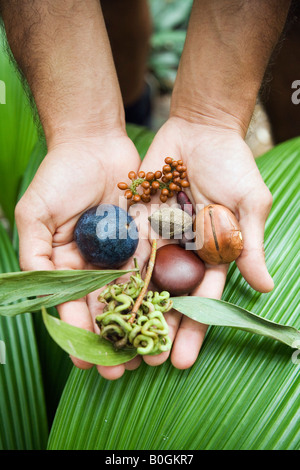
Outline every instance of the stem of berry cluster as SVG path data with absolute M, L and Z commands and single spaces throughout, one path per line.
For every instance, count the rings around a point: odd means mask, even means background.
M 137 299 L 136 300 L 132 310 L 132 315 L 128 321 L 131 325 L 132 324 L 136 316 L 138 310 L 140 306 L 147 291 L 151 278 L 155 262 L 157 247 L 157 243 L 156 239 L 152 239 L 152 248 L 150 258 L 148 264 L 146 275 L 144 281 L 144 285 Z

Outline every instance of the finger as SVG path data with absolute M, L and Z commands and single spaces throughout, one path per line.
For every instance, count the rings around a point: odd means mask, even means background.
M 181 317 L 182 315 L 178 312 L 174 310 L 169 311 L 171 312 L 167 312 L 164 316 L 168 324 L 169 328 L 169 336 L 172 342 L 173 342 L 177 332 L 180 323 Z M 147 356 L 147 355 L 143 356 L 144 361 L 149 365 L 152 366 L 157 366 L 161 364 L 166 361 L 170 354 L 170 351 L 165 351 L 160 354 L 151 356 L 151 355 Z
M 41 219 L 38 219 L 35 214 L 34 209 L 29 209 L 28 206 L 20 201 L 16 208 L 15 214 L 17 227 L 19 238 L 19 260 L 21 269 L 25 271 L 36 270 L 54 270 L 54 263 L 51 261 L 52 249 L 52 233 L 49 227 L 50 221 L 41 222 Z M 44 223 L 49 222 L 49 224 Z
M 98 371 L 102 377 L 108 380 L 116 380 L 120 378 L 124 374 L 125 370 L 125 365 L 123 364 L 119 364 L 121 365 L 113 366 L 97 366 Z
M 142 360 L 141 356 L 136 356 L 136 357 L 126 363 L 125 364 L 125 369 L 128 370 L 133 370 L 137 369 L 140 365 L 142 361 Z
M 240 224 L 244 245 L 242 253 L 236 261 L 236 263 L 242 275 L 252 288 L 260 292 L 270 292 L 274 286 L 273 280 L 268 271 L 265 260 L 264 243 L 264 237 L 265 221 L 269 212 L 268 207 L 264 207 L 244 213 L 241 210 Z
M 193 365 L 197 358 L 203 342 L 208 326 L 193 320 L 186 316 L 183 316 L 176 336 L 171 355 L 171 361 L 174 366 L 179 369 L 187 369 Z M 207 266 L 205 274 L 201 284 L 192 294 L 201 297 L 220 299 L 222 295 L 226 279 L 227 269 L 228 269 L 227 265 L 222 265 L 218 266 Z

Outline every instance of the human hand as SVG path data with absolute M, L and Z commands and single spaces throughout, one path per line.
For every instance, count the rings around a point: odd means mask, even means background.
M 73 239 L 73 233 L 77 220 L 84 211 L 100 203 L 109 203 L 119 205 L 120 192 L 116 186 L 130 170 L 137 171 L 140 164 L 140 158 L 132 142 L 124 133 L 119 132 L 105 137 L 92 137 L 60 143 L 49 150 L 28 189 L 16 207 L 16 221 L 19 234 L 20 247 L 20 265 L 22 270 L 85 269 L 94 269 L 81 256 Z M 61 319 L 72 325 L 92 331 L 97 331 L 95 324 L 95 316 L 101 312 L 101 305 L 97 300 L 98 292 L 93 292 L 84 298 L 57 306 Z M 100 374 L 109 379 L 115 379 L 122 375 L 126 368 L 136 368 L 140 361 L 134 360 L 125 365 L 110 367 L 97 366 Z M 146 249 L 143 249 L 143 242 L 139 243 L 135 256 L 142 267 L 150 253 L 146 251 L 149 244 L 145 239 Z M 75 366 L 87 369 L 93 365 L 72 357 Z M 129 270 L 133 265 L 132 261 L 127 263 Z
M 194 204 L 218 203 L 228 207 L 236 216 L 240 224 L 244 242 L 244 248 L 236 263 L 242 275 L 255 290 L 268 293 L 273 287 L 273 282 L 266 268 L 263 245 L 265 222 L 272 204 L 272 196 L 262 179 L 251 151 L 237 131 L 219 127 L 192 123 L 177 117 L 171 117 L 158 132 L 141 166 L 141 170 L 150 171 L 162 168 L 166 156 L 176 159 L 181 159 L 187 167 L 187 172 L 190 185 L 189 195 Z M 173 340 L 171 359 L 174 366 L 181 369 L 190 367 L 197 358 L 207 327 L 175 312 L 169 312 L 166 317 L 170 327 L 170 335 Z M 206 266 L 206 274 L 201 284 L 192 295 L 221 299 L 225 283 L 228 265 Z M 146 357 L 145 361 L 151 365 L 160 364 L 166 360 L 168 353 L 163 353 L 158 356 Z

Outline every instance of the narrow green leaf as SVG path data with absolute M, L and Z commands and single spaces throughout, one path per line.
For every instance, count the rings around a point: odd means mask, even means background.
M 136 349 L 128 350 L 115 350 L 110 342 L 101 338 L 95 333 L 68 324 L 55 317 L 52 316 L 47 313 L 44 307 L 42 309 L 42 314 L 45 325 L 50 335 L 62 349 L 75 357 L 94 364 L 106 366 L 111 366 L 124 363 L 134 358 L 137 354 Z
M 300 331 L 293 327 L 283 325 L 263 318 L 253 313 L 238 306 L 225 301 L 193 296 L 188 296 L 184 297 L 178 297 L 172 298 L 174 308 L 185 315 L 194 320 L 209 325 L 226 326 L 247 331 L 251 333 L 260 335 L 275 339 L 293 348 L 300 348 Z
M 43 306 L 46 308 L 55 306 L 65 302 L 78 299 L 98 289 L 126 273 L 136 271 L 136 268 L 131 270 L 69 270 L 47 271 L 39 271 L 17 272 L 0 275 L 0 315 L 12 316 L 30 311 L 40 310 Z M 44 296 L 32 299 L 25 298 L 34 296 Z M 18 302 L 13 304 L 8 304 L 8 302 Z

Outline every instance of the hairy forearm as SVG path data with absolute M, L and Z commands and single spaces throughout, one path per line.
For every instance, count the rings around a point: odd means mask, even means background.
M 124 122 L 122 101 L 99 0 L 12 0 L 8 1 L 0 0 L 1 10 L 9 44 L 16 61 L 31 89 L 48 142 L 55 144 L 58 141 L 124 127 Z
M 278 41 L 284 27 L 290 4 L 290 0 L 221 0 L 194 0 L 186 41 L 179 68 L 172 100 L 171 115 L 180 115 L 192 121 L 201 121 L 204 115 L 213 124 L 217 121 L 223 122 L 224 126 L 234 127 L 245 134 L 251 118 L 260 86 L 271 55 Z

